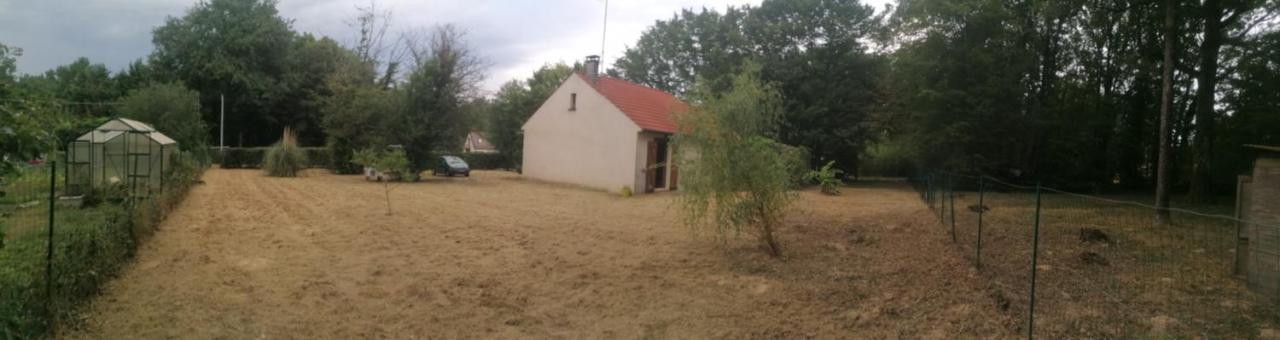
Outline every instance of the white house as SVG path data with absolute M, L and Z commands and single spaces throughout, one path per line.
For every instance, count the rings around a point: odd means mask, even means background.
M 687 105 L 669 93 L 599 74 L 599 57 L 587 56 L 585 72 L 569 76 L 524 124 L 523 175 L 535 179 L 575 184 L 617 192 L 626 187 L 637 193 L 677 189 L 677 170 L 668 164 L 672 154 L 668 139 L 677 129 L 672 115 L 689 110 Z
M 494 153 L 498 152 L 495 146 L 485 139 L 483 135 L 478 132 L 470 132 L 466 137 L 463 147 L 463 153 Z

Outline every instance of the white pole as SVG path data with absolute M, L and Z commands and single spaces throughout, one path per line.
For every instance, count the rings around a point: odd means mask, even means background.
M 221 150 L 225 149 L 225 101 L 224 96 L 220 93 L 220 141 L 219 145 Z
M 604 7 L 604 16 L 602 30 L 602 43 L 600 56 L 601 60 L 602 64 L 604 59 L 605 53 L 605 49 L 607 37 L 607 22 L 608 4 L 608 0 L 605 0 Z

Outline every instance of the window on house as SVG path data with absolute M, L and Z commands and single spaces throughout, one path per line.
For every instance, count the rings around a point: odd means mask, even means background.
M 571 93 L 570 98 L 570 104 L 569 111 L 576 111 L 576 93 Z

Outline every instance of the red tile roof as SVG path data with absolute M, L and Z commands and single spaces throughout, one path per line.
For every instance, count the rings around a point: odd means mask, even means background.
M 669 133 L 673 133 L 677 130 L 673 114 L 685 112 L 689 109 L 688 105 L 669 93 L 616 78 L 601 75 L 596 83 L 592 85 L 594 89 L 605 97 L 640 127 L 645 130 Z M 576 74 L 585 81 L 589 81 L 583 73 Z

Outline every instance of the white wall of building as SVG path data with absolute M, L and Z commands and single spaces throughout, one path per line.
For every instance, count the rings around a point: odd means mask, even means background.
M 638 164 L 634 150 L 638 150 L 640 128 L 623 113 L 595 90 L 580 76 L 572 75 L 543 104 L 523 126 L 524 138 L 522 170 L 524 176 L 535 179 L 581 185 L 616 192 L 626 185 L 638 193 L 643 191 L 643 175 L 636 175 L 643 164 L 643 154 Z M 569 111 L 571 94 L 577 94 L 576 110 Z

